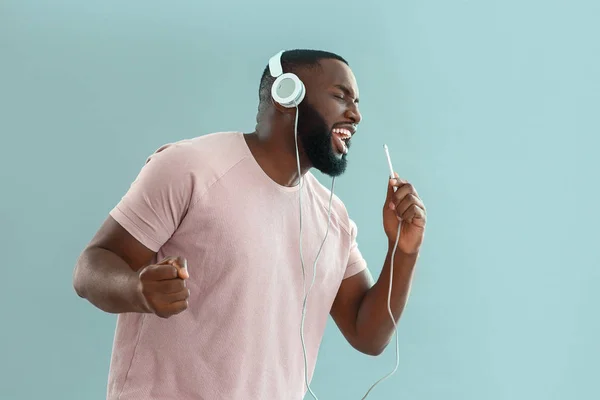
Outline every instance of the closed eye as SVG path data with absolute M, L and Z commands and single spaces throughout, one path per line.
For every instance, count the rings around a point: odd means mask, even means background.
M 353 102 L 357 104 L 359 103 L 359 99 L 354 97 L 354 91 L 348 87 L 344 85 L 338 85 L 340 84 L 333 86 L 337 89 L 342 91 L 344 97 L 338 97 L 341 99 L 345 99 L 346 96 L 350 96 L 348 97 L 353 100 Z

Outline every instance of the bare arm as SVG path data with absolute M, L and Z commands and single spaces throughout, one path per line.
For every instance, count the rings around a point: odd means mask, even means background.
M 155 254 L 139 242 L 111 217 L 109 216 L 79 258 L 76 265 L 73 277 L 73 283 L 75 290 L 79 296 L 86 299 L 103 311 L 111 313 L 142 312 L 150 312 L 147 307 L 142 294 L 139 273 L 141 269 L 149 264 Z
M 335 300 L 331 312 L 333 318 L 340 330 L 351 345 L 358 350 L 366 354 L 373 355 L 381 354 L 390 341 L 394 332 L 394 325 L 391 320 L 387 307 L 388 301 L 390 274 L 390 263 L 393 244 L 392 243 L 379 277 L 375 285 L 368 269 L 343 281 Z M 405 307 L 409 292 L 417 256 L 405 254 L 397 251 L 395 255 L 394 266 L 394 273 L 392 285 L 391 309 L 397 323 Z

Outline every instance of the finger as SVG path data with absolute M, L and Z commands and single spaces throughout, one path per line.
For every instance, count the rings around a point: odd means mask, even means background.
M 395 178 L 390 178 L 389 181 L 390 185 L 396 187 L 402 186 L 404 184 L 408 183 L 408 181 L 403 179 L 399 177 L 397 173 L 395 173 Z
M 179 292 L 164 294 L 164 293 L 160 295 L 160 300 L 159 298 L 160 303 L 167 305 L 185 300 L 189 298 L 190 293 L 189 289 L 185 288 L 187 289 L 181 290 Z
M 423 209 L 417 205 L 413 203 L 401 216 L 402 220 L 403 220 L 421 227 L 425 226 L 426 219 L 425 213 Z
M 411 223 L 415 225 L 423 228 L 426 224 L 426 212 L 419 208 L 418 207 L 411 221 Z
M 177 270 L 174 266 L 170 265 L 151 265 L 143 269 L 140 275 L 140 279 L 155 281 L 173 279 L 177 277 Z
M 402 216 L 406 210 L 407 210 L 414 204 L 423 209 L 425 209 L 423 202 L 416 195 L 412 193 L 408 193 L 407 195 L 395 204 L 395 208 L 399 216 Z
M 412 184 L 406 181 L 396 181 L 398 182 L 394 184 L 397 189 L 395 193 L 395 197 L 398 198 L 398 197 L 402 197 L 409 193 L 412 193 L 418 196 L 418 194 L 416 190 Z
M 177 268 L 178 274 L 178 275 L 181 279 L 185 279 L 189 278 L 189 273 L 187 267 L 187 261 L 185 258 L 181 257 L 169 257 L 162 261 L 173 266 Z
M 397 189 L 396 193 L 394 193 L 393 197 L 390 202 L 393 203 L 393 207 L 390 203 L 389 206 L 392 209 L 397 209 L 402 201 L 408 196 L 412 193 L 417 199 L 418 197 L 416 191 L 413 186 L 409 183 L 404 183 Z
M 396 179 L 389 179 L 388 184 L 388 188 L 386 198 L 386 202 L 390 207 L 390 204 L 389 204 L 398 193 L 398 191 L 405 185 L 409 183 L 405 181 L 398 178 L 394 178 Z
M 188 300 L 183 300 L 173 303 L 169 304 L 163 307 L 160 311 L 156 313 L 159 317 L 166 318 L 170 317 L 170 316 L 178 314 L 182 312 L 188 308 Z
M 399 214 L 400 218 L 404 221 L 411 222 L 416 213 L 416 206 L 413 202 L 403 213 Z
M 175 293 L 179 292 L 186 289 L 186 281 L 180 278 L 176 277 L 168 280 L 162 280 L 154 283 L 155 286 L 151 287 L 158 292 L 166 294 Z
M 411 223 L 422 228 L 424 228 L 426 225 L 426 216 L 420 217 L 414 216 Z
M 393 199 L 394 193 L 394 187 L 392 183 L 392 179 L 390 179 L 389 181 L 388 179 L 388 184 L 386 196 L 386 204 L 389 204 L 392 199 Z

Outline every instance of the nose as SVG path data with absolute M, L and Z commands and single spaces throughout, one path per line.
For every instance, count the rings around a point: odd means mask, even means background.
M 360 122 L 362 118 L 362 116 L 358 108 L 358 104 L 354 103 L 350 106 L 349 106 L 347 110 L 346 109 L 345 117 L 353 121 L 354 124 L 358 125 Z

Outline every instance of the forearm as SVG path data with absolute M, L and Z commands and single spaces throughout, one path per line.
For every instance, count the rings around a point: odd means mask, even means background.
M 84 251 L 77 263 L 74 274 L 73 281 L 75 289 L 79 296 L 86 299 L 95 306 L 106 312 L 112 313 L 147 312 L 139 287 L 139 280 L 138 273 L 132 269 L 125 261 L 115 254 L 102 248 L 91 248 Z
M 388 301 L 390 277 L 390 267 L 394 243 L 391 243 L 380 275 L 376 283 L 369 289 L 361 302 L 357 316 L 356 331 L 362 342 L 369 344 L 373 353 L 378 354 L 385 348 L 390 341 L 394 332 L 394 325 L 390 317 L 388 309 Z M 404 309 L 409 296 L 410 288 L 418 254 L 405 254 L 396 249 L 393 264 L 393 276 L 390 306 L 395 321 L 398 322 Z

